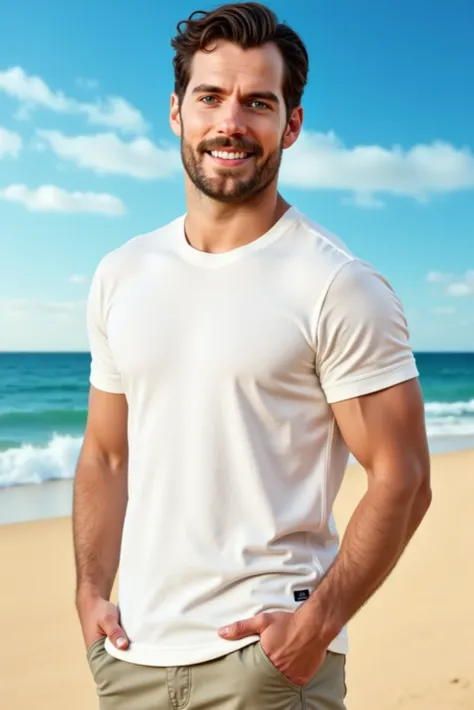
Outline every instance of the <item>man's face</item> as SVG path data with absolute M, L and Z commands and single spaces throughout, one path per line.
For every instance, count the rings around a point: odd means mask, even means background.
M 198 52 L 193 58 L 190 81 L 180 106 L 176 95 L 172 96 L 171 123 L 174 131 L 181 139 L 181 153 L 184 167 L 189 178 L 199 191 L 216 200 L 231 203 L 241 203 L 257 195 L 277 179 L 283 149 L 294 143 L 301 126 L 301 110 L 296 110 L 288 121 L 282 93 L 284 65 L 282 57 L 276 45 L 268 44 L 262 47 L 245 50 L 229 42 L 219 41 L 212 52 Z

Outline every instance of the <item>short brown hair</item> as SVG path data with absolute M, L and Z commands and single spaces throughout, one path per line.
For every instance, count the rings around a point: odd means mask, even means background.
M 279 23 L 274 12 L 262 4 L 252 2 L 224 4 L 212 11 L 195 11 L 186 19 L 177 24 L 177 35 L 170 42 L 175 52 L 173 62 L 176 94 L 181 101 L 190 81 L 191 64 L 194 54 L 198 51 L 209 51 L 209 45 L 218 40 L 227 40 L 245 49 L 257 47 L 272 42 L 277 45 L 283 57 L 285 70 L 283 85 L 282 89 L 288 117 L 294 108 L 300 105 L 307 78 L 309 61 L 306 47 L 297 33 L 285 24 Z

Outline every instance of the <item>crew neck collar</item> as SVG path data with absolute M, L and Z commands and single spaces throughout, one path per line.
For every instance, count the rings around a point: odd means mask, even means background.
M 212 268 L 218 267 L 233 263 L 239 260 L 245 256 L 258 251 L 268 246 L 277 240 L 288 228 L 297 214 L 296 207 L 290 206 L 287 210 L 269 230 L 259 237 L 247 243 L 224 252 L 212 253 L 198 250 L 190 245 L 186 237 L 185 230 L 185 222 L 187 213 L 183 214 L 177 221 L 178 235 L 178 249 L 182 257 L 188 261 L 201 266 Z

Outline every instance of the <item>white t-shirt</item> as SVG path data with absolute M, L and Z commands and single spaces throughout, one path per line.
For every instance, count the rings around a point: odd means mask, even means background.
M 131 643 L 128 650 L 119 651 L 107 641 L 106 648 L 115 657 L 144 665 L 183 666 L 216 658 L 257 640 L 256 635 L 232 642 L 218 637 L 218 627 L 270 610 L 294 611 L 306 599 L 337 555 L 339 540 L 331 510 L 348 462 L 348 450 L 335 423 L 330 404 L 385 388 L 418 376 L 401 304 L 384 278 L 349 252 L 345 245 L 292 207 L 269 232 L 250 243 L 222 254 L 203 253 L 191 247 L 185 237 L 183 216 L 157 231 L 136 237 L 105 256 L 97 267 L 89 295 L 88 326 L 92 359 L 90 381 L 96 389 L 125 394 L 129 405 L 129 495 L 121 551 L 118 600 L 122 623 Z M 334 652 L 347 653 L 346 629 L 329 646 Z

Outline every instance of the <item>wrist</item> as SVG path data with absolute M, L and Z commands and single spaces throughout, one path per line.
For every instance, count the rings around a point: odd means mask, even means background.
M 75 603 L 78 610 L 86 608 L 96 603 L 99 599 L 103 599 L 105 598 L 98 587 L 90 585 L 83 585 L 77 589 L 76 594 Z
M 320 647 L 327 648 L 340 632 L 344 624 L 331 615 L 327 610 L 323 611 L 316 599 L 311 598 L 300 606 L 295 613 L 295 620 L 298 633 L 302 639 L 311 639 Z

